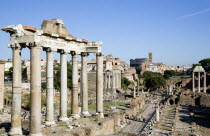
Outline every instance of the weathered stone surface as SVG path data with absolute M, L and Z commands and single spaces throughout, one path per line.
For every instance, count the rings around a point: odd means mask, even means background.
M 5 62 L 0 60 L 0 110 L 3 109 L 4 99 L 4 64 Z
M 63 21 L 59 19 L 54 19 L 50 20 L 44 20 L 42 23 L 42 29 L 44 33 L 49 33 L 62 34 L 67 35 L 68 33 L 67 29 L 64 25 L 63 27 Z

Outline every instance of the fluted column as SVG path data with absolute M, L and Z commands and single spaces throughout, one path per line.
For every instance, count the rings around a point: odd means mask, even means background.
M 71 55 L 72 53 L 72 65 L 73 63 L 72 72 L 72 112 L 71 116 L 74 118 L 78 118 L 80 117 L 78 111 L 78 102 L 79 104 L 78 95 L 78 54 L 77 56 L 76 52 L 72 52 Z
M 22 135 L 21 117 L 21 48 L 19 47 L 14 47 L 13 49 L 12 47 L 13 53 L 13 75 L 12 92 L 12 107 L 11 122 L 11 126 L 10 135 Z
M 81 84 L 82 100 L 82 114 L 85 115 L 89 115 L 88 108 L 88 86 L 87 71 L 87 55 L 89 54 L 85 53 L 82 53 L 81 56 L 82 61 L 81 72 Z
M 103 54 L 101 53 L 97 53 L 96 56 L 97 67 L 96 76 L 96 113 L 100 115 L 100 117 L 104 117 L 103 114 Z
M 204 92 L 206 92 L 206 72 L 204 72 Z
M 30 88 L 31 86 L 30 99 L 30 135 L 33 136 L 40 136 L 41 134 L 41 47 L 32 46 L 30 49 L 30 62 L 31 72 L 30 70 L 31 76 L 31 83 Z
M 200 72 L 198 72 L 198 92 L 200 92 Z
M 108 89 L 112 88 L 111 87 L 111 76 L 109 71 L 108 76 Z
M 115 85 L 115 74 L 114 71 L 112 77 L 113 87 L 111 88 L 116 88 Z
M 116 88 L 119 88 L 119 82 L 118 84 L 119 80 L 118 77 L 119 79 L 118 74 L 117 72 L 116 74 Z
M 107 73 L 104 73 L 104 77 L 105 83 L 104 88 L 107 89 L 107 83 L 108 85 L 107 78 Z
M 47 61 L 47 74 L 46 76 L 47 84 L 46 99 L 47 97 L 46 108 L 46 115 L 45 124 L 47 125 L 51 125 L 55 124 L 54 117 L 54 89 L 53 91 L 54 86 L 53 83 L 54 85 L 53 78 L 53 56 L 54 52 L 49 47 L 46 51 Z
M 61 65 L 60 72 L 60 81 L 61 85 L 60 96 L 60 116 L 59 120 L 62 121 L 66 121 L 68 120 L 67 113 L 67 55 L 68 53 L 63 50 L 61 51 L 60 52 L 60 61 Z
M 194 93 L 195 91 L 195 73 L 193 71 L 192 78 L 192 84 L 193 82 L 192 89 Z

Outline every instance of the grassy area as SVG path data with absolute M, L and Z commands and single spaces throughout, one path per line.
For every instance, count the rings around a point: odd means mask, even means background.
M 12 99 L 12 95 L 11 95 L 7 97 L 9 98 L 7 99 Z
M 106 108 L 110 106 L 127 106 L 127 104 L 126 103 L 114 102 L 104 102 L 104 108 Z M 95 110 L 96 108 L 96 104 L 90 104 L 92 105 L 88 105 L 88 109 L 91 110 Z

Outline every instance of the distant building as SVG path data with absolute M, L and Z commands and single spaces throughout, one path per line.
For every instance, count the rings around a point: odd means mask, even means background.
M 134 59 L 130 59 L 130 67 L 135 67 L 135 68 L 137 72 L 141 71 L 141 67 L 142 63 L 148 62 L 148 59 L 146 58 L 138 58 Z
M 9 60 L 5 61 L 5 71 L 9 71 L 9 70 L 13 65 L 12 59 L 7 59 Z
M 159 72 L 159 68 L 158 67 L 155 63 L 152 63 L 148 65 L 146 69 L 146 71 L 157 72 Z
M 125 62 L 120 60 L 119 58 L 115 58 L 111 55 L 108 55 L 103 58 L 103 62 L 104 80 L 104 88 L 105 92 L 110 92 L 114 91 L 118 88 L 121 88 L 121 74 L 125 72 L 124 71 L 128 69 L 129 65 Z M 95 88 L 96 76 L 96 68 L 97 70 L 96 63 L 96 59 L 94 59 L 89 62 L 88 63 L 87 67 L 88 73 L 88 85 L 89 90 L 94 91 L 95 91 L 96 87 Z
M 148 62 L 151 63 L 152 63 L 152 52 L 149 53 L 149 58 Z

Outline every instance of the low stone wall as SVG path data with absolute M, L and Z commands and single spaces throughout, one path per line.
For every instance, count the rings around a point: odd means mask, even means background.
M 200 104 L 201 106 L 210 107 L 210 95 L 204 95 L 202 96 L 201 96 L 200 100 Z
M 190 106 L 188 105 L 196 106 L 194 105 L 201 106 L 210 107 L 210 96 L 209 94 L 205 94 L 199 93 L 201 94 L 193 94 L 185 95 L 181 95 L 180 98 L 179 104 L 181 105 L 185 105 Z
M 180 96 L 179 104 L 182 105 L 190 105 L 194 106 L 195 105 L 195 101 L 190 95 L 184 96 L 186 95 L 181 95 L 183 96 Z

